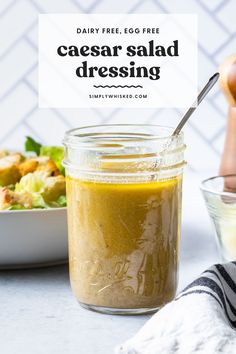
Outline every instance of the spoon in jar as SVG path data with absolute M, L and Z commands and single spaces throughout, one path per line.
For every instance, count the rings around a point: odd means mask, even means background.
M 215 73 L 209 80 L 202 90 L 200 92 L 198 95 L 197 99 L 194 103 L 193 106 L 191 106 L 185 114 L 176 128 L 172 134 L 172 136 L 179 134 L 185 124 L 196 109 L 215 84 L 217 81 L 219 77 L 219 73 Z
M 161 158 L 158 164 L 156 162 L 155 166 L 157 167 L 157 166 L 161 167 L 163 162 L 164 157 L 172 143 L 174 137 L 178 135 L 190 117 L 205 97 L 216 83 L 220 75 L 219 73 L 215 73 L 209 80 L 203 88 L 198 95 L 196 100 L 193 105 L 188 110 L 182 118 L 165 145 L 164 149 L 160 152 Z

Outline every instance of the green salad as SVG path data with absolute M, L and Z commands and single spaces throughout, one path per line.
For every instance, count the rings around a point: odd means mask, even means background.
M 7 150 L 0 150 L 0 210 L 18 210 L 42 208 L 57 208 L 66 206 L 65 171 L 62 162 L 64 155 L 64 151 L 63 147 L 55 146 L 44 146 L 28 136 L 25 142 L 25 153 L 12 152 Z

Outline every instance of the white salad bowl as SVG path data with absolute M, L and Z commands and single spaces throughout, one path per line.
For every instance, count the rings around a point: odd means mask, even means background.
M 52 208 L 50 209 L 16 210 L 10 211 L 0 211 L 0 269 L 21 268 L 26 268 L 53 265 L 67 262 L 68 258 L 67 233 L 67 221 L 66 208 Z

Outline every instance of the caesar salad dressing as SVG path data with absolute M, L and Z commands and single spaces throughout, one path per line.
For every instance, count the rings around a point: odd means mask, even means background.
M 170 149 L 163 150 L 169 140 L 165 135 L 170 136 L 171 129 L 165 127 L 134 125 L 113 125 L 81 128 L 68 132 L 65 139 L 65 158 L 68 210 L 69 251 L 70 278 L 73 291 L 80 304 L 90 309 L 110 313 L 143 313 L 155 310 L 174 298 L 177 287 L 182 185 L 183 155 L 184 147 L 182 134 L 172 139 Z M 160 134 L 159 138 L 153 137 L 154 129 Z M 164 150 L 166 156 L 161 156 Z
M 129 309 L 138 308 L 157 308 L 173 299 L 176 290 L 180 228 L 181 188 L 181 176 L 165 181 L 159 181 L 144 183 L 120 184 L 85 181 L 74 178 L 68 177 L 67 182 L 70 268 L 71 284 L 74 292 L 81 303 L 99 306 Z

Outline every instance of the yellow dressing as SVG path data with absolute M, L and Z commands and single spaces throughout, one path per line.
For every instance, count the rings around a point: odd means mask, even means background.
M 130 309 L 135 308 L 157 308 L 174 298 L 176 289 L 179 245 L 182 177 L 175 177 L 165 181 L 155 181 L 140 183 L 113 183 L 97 181 L 93 182 L 67 177 L 68 219 L 69 237 L 70 273 L 72 289 L 81 303 L 107 307 Z

